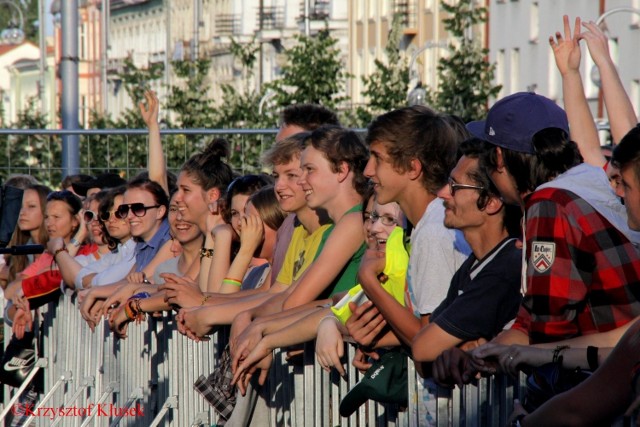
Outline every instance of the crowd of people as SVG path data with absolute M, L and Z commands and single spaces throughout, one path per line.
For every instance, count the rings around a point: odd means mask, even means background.
M 139 110 L 149 130 L 149 171 L 126 181 L 117 174 L 68 176 L 56 192 L 26 176 L 14 176 L 5 184 L 24 188 L 22 207 L 11 245 L 31 243 L 46 245 L 44 254 L 7 256 L 0 276 L 6 301 L 5 320 L 18 338 L 33 328 L 34 310 L 68 292 L 76 293 L 83 318 L 92 329 L 106 318 L 113 334 L 122 338 L 148 315 L 161 313 L 172 318 L 185 339 L 204 340 L 227 324 L 232 329 L 220 369 L 230 369 L 237 390 L 221 410 L 212 391 L 219 376 L 204 371 L 194 386 L 220 413 L 219 425 L 258 425 L 269 417 L 265 385 L 275 348 L 286 349 L 294 361 L 300 344 L 314 340 L 318 365 L 345 375 L 345 362 L 366 373 L 396 352 L 410 357 L 420 375 L 417 410 L 421 425 L 435 424 L 435 385 L 465 385 L 481 375 L 529 373 L 527 397 L 511 416 L 513 425 L 604 425 L 635 411 L 640 365 L 640 251 L 640 127 L 608 51 L 606 37 L 594 23 L 564 20 L 564 30 L 549 39 L 562 80 L 564 109 L 542 95 L 521 92 L 496 101 L 484 120 L 468 123 L 422 106 L 398 108 L 373 119 L 364 138 L 340 125 L 335 113 L 320 105 L 296 104 L 284 109 L 275 143 L 263 154 L 262 163 L 272 173 L 239 176 L 225 160 L 229 154 L 226 140 L 216 139 L 186 161 L 176 177 L 166 169 L 158 123 L 159 101 L 148 91 Z M 615 148 L 610 159 L 605 156 L 584 92 L 580 72 L 582 40 L 599 70 Z M 346 417 L 361 403 L 346 398 L 339 411 Z M 345 344 L 358 347 L 353 361 L 344 360 Z

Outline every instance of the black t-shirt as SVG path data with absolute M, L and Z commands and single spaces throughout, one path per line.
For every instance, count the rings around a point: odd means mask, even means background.
M 522 298 L 520 291 L 521 279 L 522 251 L 515 246 L 516 239 L 505 239 L 481 260 L 477 260 L 472 253 L 454 275 L 446 298 L 431 315 L 431 320 L 448 333 L 464 341 L 474 340 L 481 338 L 490 339 L 499 333 L 507 323 L 515 318 Z

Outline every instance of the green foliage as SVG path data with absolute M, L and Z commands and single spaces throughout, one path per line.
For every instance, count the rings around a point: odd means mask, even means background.
M 368 102 L 366 107 L 359 107 L 356 112 L 360 126 L 367 126 L 374 116 L 406 105 L 406 97 L 409 81 L 409 71 L 406 59 L 401 53 L 400 42 L 402 35 L 402 19 L 400 15 L 395 15 L 385 48 L 386 64 L 376 58 L 374 62 L 375 70 L 370 76 L 362 76 L 362 81 L 365 88 L 363 93 L 367 98 Z
M 175 113 L 176 124 L 183 128 L 201 128 L 210 127 L 215 113 L 212 99 L 206 96 L 209 84 L 207 80 L 207 75 L 211 61 L 208 59 L 198 59 L 195 61 L 176 61 L 172 62 L 172 67 L 177 77 L 183 80 L 180 84 L 173 85 L 169 88 L 169 92 L 166 103 L 166 107 Z
M 48 136 L 16 135 L 0 137 L 0 164 L 10 166 L 0 171 L 0 176 L 3 181 L 12 173 L 23 173 L 30 174 L 43 183 L 55 187 L 59 186 L 61 179 L 61 174 L 58 161 L 61 157 L 61 139 Z M 41 114 L 38 107 L 39 103 L 36 97 L 32 97 L 27 100 L 27 106 L 17 114 L 17 120 L 9 125 L 12 129 L 43 129 L 47 127 L 47 117 Z
M 326 29 L 313 36 L 298 35 L 294 36 L 297 42 L 294 46 L 283 51 L 286 59 L 281 71 L 281 78 L 266 85 L 264 85 L 276 92 L 276 101 L 278 105 L 284 106 L 296 103 L 315 103 L 324 105 L 330 108 L 335 108 L 347 98 L 337 95 L 344 92 L 346 80 L 350 76 L 344 70 L 344 66 L 340 59 L 341 54 L 337 47 L 338 40 L 330 35 L 329 31 Z
M 443 20 L 444 26 L 456 40 L 449 45 L 450 53 L 449 57 L 441 59 L 438 66 L 439 87 L 435 93 L 431 90 L 431 103 L 438 110 L 445 113 L 457 115 L 465 121 L 480 119 L 486 115 L 488 99 L 496 96 L 502 87 L 492 85 L 495 66 L 487 61 L 488 50 L 480 47 L 479 43 L 473 40 L 471 33 L 473 25 L 485 22 L 487 17 L 487 10 L 483 7 L 477 7 L 474 0 L 460 0 L 452 4 L 442 2 L 442 9 L 451 16 Z
M 134 104 L 136 104 L 144 99 L 144 93 L 149 87 L 149 83 L 152 81 L 161 79 L 164 74 L 164 65 L 162 62 L 150 63 L 147 68 L 138 68 L 134 63 L 130 54 L 123 62 L 123 70 L 120 76 L 125 90 Z

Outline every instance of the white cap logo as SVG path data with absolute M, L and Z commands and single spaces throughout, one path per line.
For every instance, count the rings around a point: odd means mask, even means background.
M 495 136 L 495 134 L 496 134 L 494 129 L 490 126 L 488 134 L 491 136 Z

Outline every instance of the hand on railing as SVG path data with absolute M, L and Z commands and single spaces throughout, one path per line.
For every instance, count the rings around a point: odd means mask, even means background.
M 246 390 L 249 382 L 254 373 L 260 369 L 259 384 L 264 385 L 270 369 L 273 359 L 273 349 L 268 346 L 265 339 L 262 339 L 242 362 L 234 372 L 233 384 L 237 386 L 243 396 L 246 394 Z
M 235 372 L 241 362 L 247 357 L 251 350 L 256 347 L 258 343 L 262 340 L 264 328 L 262 324 L 258 322 L 251 322 L 244 330 L 235 340 L 234 351 L 230 352 L 232 359 L 232 370 Z
M 121 339 L 127 338 L 128 325 L 133 319 L 128 318 L 125 311 L 125 304 L 123 304 L 111 311 L 108 319 L 110 328 L 114 335 Z
M 211 328 L 205 325 L 202 319 L 205 315 L 205 309 L 197 307 L 183 309 L 182 307 L 176 316 L 176 322 L 178 330 L 180 333 L 195 341 L 207 341 L 210 339 L 206 335 L 210 332 Z
M 166 282 L 157 289 L 165 292 L 165 300 L 168 304 L 178 306 L 182 308 L 199 307 L 202 303 L 204 295 L 200 289 L 197 282 L 187 277 L 181 277 L 171 273 L 163 273 L 160 275 Z
M 487 343 L 470 352 L 473 358 L 472 362 L 475 368 L 479 371 L 483 373 L 493 374 L 498 373 L 507 373 L 515 378 L 519 373 L 519 367 L 526 365 L 537 367 L 553 361 L 553 350 L 540 348 L 524 345 L 504 345 L 493 343 Z
M 440 354 L 433 363 L 433 376 L 435 381 L 442 386 L 453 388 L 454 385 L 458 385 L 459 387 L 472 381 L 478 372 L 471 362 L 471 355 L 465 352 L 457 347 L 453 347 Z
M 325 371 L 330 372 L 333 366 L 343 378 L 346 375 L 342 360 L 344 353 L 344 342 L 340 331 L 337 326 L 338 319 L 331 315 L 323 318 L 318 326 L 316 342 L 316 357 L 319 364 Z
M 88 324 L 92 332 L 95 332 L 95 327 L 102 317 L 103 313 L 104 299 L 100 297 L 98 292 L 96 290 L 100 288 L 92 288 L 90 289 L 84 290 L 78 293 L 82 295 L 79 309 L 82 317 Z
M 113 310 L 124 305 L 129 298 L 135 294 L 136 290 L 140 287 L 140 283 L 128 283 L 118 287 L 115 292 L 114 292 L 103 302 L 101 314 L 106 317 L 110 317 L 109 316 Z
M 355 352 L 354 356 L 351 363 L 357 369 L 364 374 L 367 370 L 373 366 L 372 363 L 368 362 L 368 357 L 374 360 L 378 360 L 380 358 L 379 354 L 375 351 L 366 351 L 360 347 L 358 347 Z
M 231 326 L 229 342 L 230 354 L 232 358 L 235 358 L 241 335 L 248 328 L 252 322 L 252 314 L 248 311 L 243 311 L 236 316 L 233 321 Z
M 13 325 L 12 329 L 17 339 L 22 339 L 26 331 L 31 331 L 33 327 L 33 319 L 28 299 L 21 295 L 14 298 L 13 303 L 16 310 L 13 319 Z

